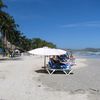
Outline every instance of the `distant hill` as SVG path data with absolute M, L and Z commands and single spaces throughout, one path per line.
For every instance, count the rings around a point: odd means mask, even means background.
M 77 51 L 75 52 L 79 51 L 90 52 L 100 52 L 100 48 L 85 48 L 83 49 L 74 49 L 71 51 Z

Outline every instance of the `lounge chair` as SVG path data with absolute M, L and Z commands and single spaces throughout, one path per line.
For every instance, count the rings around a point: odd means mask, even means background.
M 68 55 L 60 55 L 62 56 L 57 56 L 59 60 L 63 62 L 67 62 L 71 64 L 71 66 L 75 65 L 75 58 L 72 57 L 74 56 L 68 57 L 66 56 Z
M 67 75 L 69 75 L 72 71 L 71 66 L 68 62 L 68 64 L 60 64 L 62 65 L 58 64 L 53 63 L 55 62 L 49 61 L 47 67 L 46 68 L 47 72 L 51 75 L 56 71 L 62 71 Z

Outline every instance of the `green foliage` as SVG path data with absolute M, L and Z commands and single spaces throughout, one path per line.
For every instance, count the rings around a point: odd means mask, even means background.
M 6 4 L 5 6 L 2 0 L 0 0 L 0 10 L 2 10 L 2 8 L 6 7 L 7 8 Z
M 56 45 L 52 44 L 54 43 L 48 42 L 39 38 L 33 38 L 32 41 L 32 47 L 33 49 L 36 48 L 42 47 L 46 46 L 52 48 L 56 48 Z
M 27 51 L 31 49 L 32 49 L 32 44 L 30 39 L 26 38 L 26 36 L 21 36 L 19 42 L 19 46 L 22 50 L 23 51 Z
M 0 48 L 2 48 L 2 42 L 0 37 Z
M 4 46 L 4 49 L 7 49 L 7 42 L 8 40 L 11 44 L 12 46 L 12 44 L 19 48 L 23 51 L 28 51 L 28 50 L 41 47 L 46 46 L 53 48 L 56 48 L 56 45 L 52 44 L 54 43 L 48 42 L 39 38 L 28 39 L 27 37 L 22 34 L 24 33 L 22 33 L 18 30 L 19 26 L 20 25 L 17 25 L 14 19 L 14 18 L 4 11 L 3 10 L 4 7 L 6 7 L 2 1 L 3 0 L 0 0 L 0 32 L 2 36 L 1 36 L 3 41 L 0 41 L 0 45 L 1 47 Z M 4 41 L 5 40 L 7 41 Z

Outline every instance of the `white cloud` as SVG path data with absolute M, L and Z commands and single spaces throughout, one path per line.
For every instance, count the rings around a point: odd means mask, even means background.
M 78 23 L 71 24 L 61 25 L 59 26 L 65 28 L 69 28 L 82 27 L 100 27 L 100 21 L 92 21 L 88 22 Z

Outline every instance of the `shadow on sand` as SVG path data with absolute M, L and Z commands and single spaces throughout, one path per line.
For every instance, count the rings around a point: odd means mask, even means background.
M 14 61 L 12 60 L 20 61 L 23 59 L 19 57 L 15 57 L 13 58 L 0 58 L 0 61 Z
M 44 69 L 39 69 L 37 70 L 34 71 L 38 73 L 43 73 L 48 74 L 48 72 Z
M 35 72 L 39 73 L 50 74 L 46 71 L 47 70 L 42 67 L 41 69 L 35 70 Z M 66 74 L 62 71 L 56 71 L 52 74 Z M 75 73 L 71 73 L 69 74 L 73 74 Z

